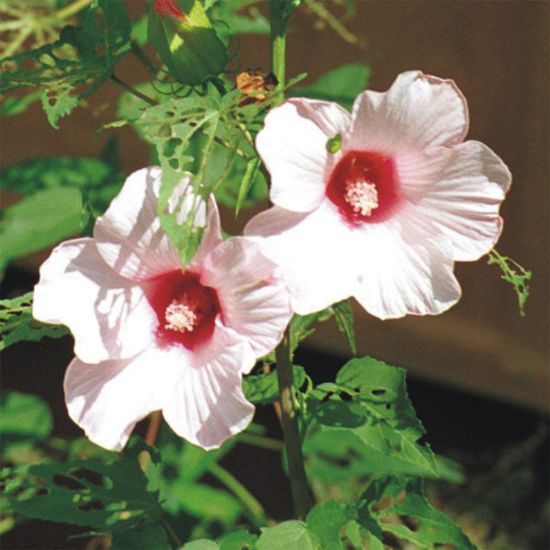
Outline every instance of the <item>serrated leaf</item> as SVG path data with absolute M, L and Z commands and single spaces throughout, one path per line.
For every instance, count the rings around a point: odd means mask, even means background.
M 0 93 L 21 87 L 38 86 L 42 88 L 42 103 L 51 125 L 57 129 L 60 117 L 67 115 L 83 99 L 95 91 L 106 79 L 110 78 L 115 62 L 129 51 L 130 37 L 130 22 L 120 0 L 94 0 L 88 9 L 81 27 L 66 26 L 61 32 L 58 41 L 1 60 L 5 69 L 0 74 Z
M 518 301 L 519 312 L 523 318 L 525 315 L 525 307 L 530 291 L 530 282 L 532 278 L 532 271 L 527 270 L 517 262 L 509 257 L 503 256 L 495 249 L 490 251 L 488 258 L 488 263 L 496 265 L 500 268 L 502 273 L 501 278 L 505 281 L 513 285 Z
M 17 441 L 30 439 L 35 440 L 42 440 L 50 435 L 53 425 L 53 416 L 46 402 L 34 395 L 17 392 L 6 392 L 0 393 L 0 436 L 4 445 L 9 441 Z
M 279 384 L 276 369 L 267 374 L 249 375 L 243 379 L 243 389 L 247 400 L 254 404 L 269 404 L 278 400 L 279 396 Z M 294 382 L 295 388 L 299 389 L 304 384 L 306 377 L 305 369 L 300 366 L 293 366 L 294 376 Z
M 291 520 L 283 522 L 272 528 L 262 528 L 260 536 L 256 544 L 257 550 L 279 550 L 283 548 L 286 550 L 320 550 L 320 542 L 315 534 L 309 530 L 304 522 L 296 520 Z
M 158 493 L 147 491 L 148 481 L 141 469 L 137 460 L 122 457 L 109 463 L 102 463 L 95 460 L 79 461 L 72 461 L 62 464 L 45 464 L 3 469 L 0 476 L 5 485 L 4 494 L 12 511 L 29 518 L 56 521 L 61 519 L 65 522 L 92 528 L 100 532 L 112 533 L 141 526 L 148 522 L 156 523 L 163 512 L 158 502 Z
M 370 76 L 370 68 L 363 64 L 356 63 L 341 66 L 323 75 L 313 83 L 307 86 L 295 87 L 289 93 L 294 96 L 303 96 L 318 99 L 337 102 L 345 108 L 350 109 L 354 100 L 358 94 L 367 88 Z
M 45 337 L 59 338 L 68 334 L 68 330 L 63 327 L 43 324 L 35 320 L 32 316 L 32 293 L 28 293 L 12 299 L 0 300 L 0 351 L 12 345 L 21 341 L 38 341 Z
M 70 236 L 77 235 L 80 231 L 83 220 L 82 198 L 79 190 L 70 188 L 47 189 L 23 199 L 14 205 L 3 210 L 0 220 L 0 263 L 6 263 L 12 259 L 31 253 L 57 243 Z

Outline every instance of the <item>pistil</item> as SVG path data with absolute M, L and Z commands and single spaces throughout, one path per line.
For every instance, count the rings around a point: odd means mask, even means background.
M 344 199 L 353 208 L 354 212 L 358 213 L 364 216 L 370 216 L 373 210 L 379 206 L 377 189 L 375 184 L 367 181 L 361 180 L 347 183 Z

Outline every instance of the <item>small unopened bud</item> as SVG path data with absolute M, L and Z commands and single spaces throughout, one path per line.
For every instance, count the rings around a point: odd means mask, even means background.
M 149 40 L 166 66 L 173 78 L 182 84 L 191 85 L 197 85 L 212 77 L 218 76 L 223 70 L 227 62 L 226 47 L 218 36 L 209 19 L 200 0 L 150 0 L 150 6 L 148 24 L 148 32 Z

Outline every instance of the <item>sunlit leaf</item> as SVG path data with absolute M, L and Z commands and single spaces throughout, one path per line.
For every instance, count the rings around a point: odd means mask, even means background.
M 4 445 L 9 441 L 17 441 L 25 439 L 41 440 L 50 435 L 53 425 L 53 419 L 52 414 L 46 402 L 37 396 L 18 392 L 9 392 L 7 391 L 0 394 L 0 436 Z

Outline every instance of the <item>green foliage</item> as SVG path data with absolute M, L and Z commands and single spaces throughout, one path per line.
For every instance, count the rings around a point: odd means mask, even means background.
M 296 520 L 290 520 L 281 523 L 274 527 L 270 528 L 263 528 L 260 536 L 256 544 L 257 550 L 277 550 L 283 548 L 290 550 L 317 550 L 320 546 L 320 542 L 316 535 L 308 529 L 304 522 Z
M 4 447 L 8 442 L 26 440 L 42 440 L 50 435 L 53 425 L 53 418 L 50 410 L 47 404 L 41 399 L 34 395 L 17 392 L 6 392 L 0 393 L 0 436 Z
M 217 29 L 220 34 L 225 35 L 252 34 L 268 34 L 270 29 L 268 20 L 261 12 L 258 5 L 251 4 L 249 0 L 211 0 L 212 10 L 212 20 L 220 22 Z
M 367 88 L 370 76 L 370 68 L 363 64 L 347 64 L 330 71 L 308 86 L 296 87 L 291 90 L 291 95 L 296 96 L 303 96 L 318 99 L 336 102 L 345 108 L 350 109 L 357 95 Z
M 107 157 L 113 150 L 116 156 L 116 144 L 112 141 L 108 146 L 103 157 L 98 159 L 61 157 L 46 157 L 27 160 L 10 166 L 5 169 L 0 183 L 0 187 L 29 195 L 43 190 L 59 188 L 74 188 L 80 190 L 84 204 L 89 208 L 95 218 L 103 213 L 122 185 L 124 177 L 118 166 L 118 159 L 108 159 Z
M 43 324 L 32 318 L 32 293 L 28 293 L 12 299 L 0 300 L 0 351 L 20 341 L 38 341 L 45 337 L 59 338 L 69 333 L 64 327 Z
M 58 128 L 59 119 L 72 111 L 83 99 L 91 94 L 107 79 L 111 76 L 115 62 L 129 51 L 130 22 L 120 0 L 94 0 L 87 12 L 82 27 L 67 26 L 61 31 L 59 41 L 0 60 L 3 71 L 0 74 L 0 93 L 31 86 L 39 86 L 42 91 L 41 98 L 43 107 L 53 128 Z
M 50 246 L 68 237 L 79 234 L 83 223 L 83 213 L 81 192 L 76 189 L 72 188 L 54 188 L 40 191 L 3 210 L 0 220 L 0 266 L 5 266 L 10 260 Z
M 167 534 L 164 528 L 159 524 L 144 524 L 131 529 L 113 533 L 110 550 L 171 550 L 172 546 L 169 542 Z
M 369 357 L 350 360 L 337 374 L 336 383 L 322 384 L 308 395 L 308 416 L 313 419 L 304 446 L 304 452 L 308 458 L 308 472 L 311 477 L 332 483 L 352 477 L 394 475 L 416 475 L 424 477 L 437 477 L 443 473 L 438 471 L 434 455 L 428 446 L 420 444 L 419 440 L 424 434 L 424 430 L 411 405 L 406 392 L 405 371 Z
M 162 511 L 158 501 L 158 492 L 150 489 L 148 480 L 140 466 L 137 456 L 120 457 L 110 462 L 103 463 L 96 460 L 83 460 L 69 461 L 63 464 L 42 464 L 3 469 L 0 473 L 1 480 L 5 487 L 4 494 L 8 501 L 11 510 L 28 518 L 56 521 L 62 519 L 66 522 L 91 528 L 97 532 L 114 533 L 129 529 L 142 529 L 148 524 L 153 525 L 159 521 Z M 150 453 L 147 459 L 155 460 Z
M 243 387 L 245 394 L 247 400 L 255 404 L 269 404 L 278 400 L 279 394 L 279 385 L 276 371 L 275 370 L 266 374 L 250 375 L 243 379 Z M 299 390 L 304 384 L 306 380 L 305 368 L 298 366 L 294 366 L 294 385 Z
M 290 347 L 291 353 L 294 352 L 298 345 L 315 331 L 314 323 L 324 322 L 335 317 L 338 329 L 346 338 L 351 351 L 355 355 L 356 349 L 353 321 L 353 313 L 350 299 L 346 300 L 333 305 L 324 310 L 303 316 L 298 315 L 294 315 L 289 326 L 290 342 Z
M 525 306 L 529 295 L 530 289 L 529 285 L 532 277 L 532 271 L 527 270 L 513 259 L 501 255 L 495 248 L 489 252 L 488 261 L 489 264 L 497 265 L 502 270 L 501 278 L 505 281 L 513 285 L 515 291 L 517 296 L 520 315 L 523 317 L 525 316 Z
M 425 497 L 421 479 L 392 478 L 374 480 L 362 497 L 363 501 L 359 509 L 358 520 L 361 526 L 369 532 L 382 543 L 382 532 L 391 533 L 399 538 L 410 542 L 420 549 L 430 549 L 447 544 L 453 545 L 458 550 L 475 550 L 475 547 L 449 517 L 431 506 Z

